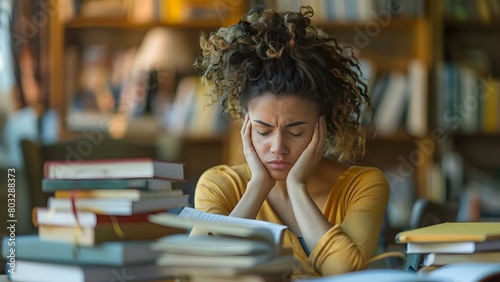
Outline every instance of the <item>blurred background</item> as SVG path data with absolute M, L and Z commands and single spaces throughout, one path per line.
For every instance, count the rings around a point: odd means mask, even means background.
M 30 217 L 32 205 L 43 205 L 44 197 L 38 192 L 41 175 L 40 161 L 51 157 L 44 148 L 62 143 L 57 151 L 67 159 L 79 160 L 114 140 L 149 146 L 154 149 L 155 158 L 186 163 L 186 182 L 178 184 L 190 194 L 203 170 L 217 164 L 243 162 L 238 124 L 221 116 L 218 105 L 207 106 L 203 89 L 192 66 L 195 57 L 200 54 L 199 37 L 234 23 L 253 5 L 262 4 L 282 10 L 298 10 L 301 5 L 311 5 L 315 12 L 313 22 L 351 48 L 359 60 L 375 112 L 374 120 L 379 132 L 368 144 L 368 153 L 358 164 L 376 166 L 383 170 L 392 186 L 388 214 L 390 227 L 403 228 L 408 224 L 413 203 L 420 198 L 459 207 L 459 220 L 500 220 L 500 52 L 500 0 L 290 0 L 247 1 L 243 0 L 0 0 L 0 178 L 2 203 L 6 202 L 7 168 L 16 169 L 17 212 L 19 219 L 17 233 L 30 232 L 32 228 Z M 2 223 L 6 222 L 6 211 L 1 211 Z M 125 158 L 129 153 L 118 151 Z

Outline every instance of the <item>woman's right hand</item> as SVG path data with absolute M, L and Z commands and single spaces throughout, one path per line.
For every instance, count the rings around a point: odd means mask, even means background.
M 244 154 L 246 160 L 252 174 L 252 177 L 250 181 L 249 186 L 257 187 L 261 187 L 262 191 L 268 194 L 275 184 L 275 180 L 272 179 L 269 173 L 265 167 L 262 163 L 256 152 L 252 142 L 251 136 L 252 132 L 252 124 L 248 114 L 245 117 L 241 130 L 241 135 Z

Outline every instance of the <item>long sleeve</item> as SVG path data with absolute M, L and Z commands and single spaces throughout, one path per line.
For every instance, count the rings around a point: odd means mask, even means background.
M 322 213 L 333 226 L 320 240 L 308 256 L 303 249 L 297 236 L 288 229 L 285 233 L 283 244 L 292 247 L 298 264 L 293 271 L 293 277 L 297 278 L 324 275 L 329 275 L 361 269 L 366 261 L 372 257 L 376 250 L 379 234 L 388 200 L 389 192 L 387 181 L 382 172 L 376 168 L 358 167 L 350 167 L 337 181 L 332 188 Z M 235 166 L 227 166 L 223 165 L 214 167 L 206 171 L 200 178 L 197 184 L 194 196 L 195 208 L 206 212 L 229 215 L 243 195 L 251 175 L 247 165 Z M 262 220 L 282 224 L 266 199 L 263 204 L 256 218 Z
M 339 180 L 342 188 L 335 190 L 337 195 L 330 197 L 324 210 L 327 218 L 334 226 L 324 234 L 309 256 L 309 261 L 317 272 L 325 276 L 359 270 L 365 266 L 365 262 L 373 256 L 376 250 L 380 231 L 389 196 L 389 188 L 386 178 L 380 170 L 371 168 L 357 169 L 352 169 Z
M 250 174 L 246 165 L 235 166 L 231 167 L 224 165 L 220 165 L 209 169 L 201 175 L 196 186 L 194 197 L 194 204 L 195 208 L 209 213 L 229 215 L 240 199 L 245 191 L 248 182 L 250 178 Z

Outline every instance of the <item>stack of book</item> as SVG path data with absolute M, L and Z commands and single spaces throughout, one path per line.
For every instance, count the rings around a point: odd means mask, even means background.
M 407 254 L 416 254 L 422 257 L 422 267 L 429 269 L 434 269 L 446 265 L 458 263 L 495 263 L 500 265 L 500 222 L 447 222 L 397 233 L 396 241 L 407 245 L 406 250 Z
M 172 274 L 178 277 L 184 277 L 191 281 L 286 281 L 290 276 L 295 263 L 292 249 L 282 245 L 283 232 L 288 228 L 282 225 L 258 220 L 237 218 L 223 215 L 206 213 L 186 206 L 179 214 L 167 213 L 161 213 L 149 216 L 150 221 L 162 225 L 187 229 L 187 233 L 166 236 L 157 240 L 150 245 L 152 249 L 161 253 L 156 262 L 166 274 Z
M 2 256 L 8 260 L 6 271 L 12 281 L 126 281 L 133 276 L 135 280 L 161 279 L 171 277 L 161 273 L 155 262 L 159 254 L 150 249 L 150 242 L 171 234 L 186 233 L 185 229 L 158 225 L 148 220 L 149 216 L 188 206 L 188 195 L 183 195 L 182 190 L 174 189 L 172 183 L 184 180 L 184 164 L 140 158 L 142 159 L 111 159 L 95 161 L 48 161 L 44 163 L 44 178 L 42 182 L 42 191 L 54 194 L 49 199 L 46 207 L 34 207 L 32 215 L 32 222 L 38 229 L 38 235 L 17 236 L 14 240 L 4 239 L 2 243 Z

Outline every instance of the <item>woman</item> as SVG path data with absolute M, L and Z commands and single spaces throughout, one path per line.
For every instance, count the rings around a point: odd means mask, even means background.
M 195 208 L 208 212 L 246 218 L 253 218 L 288 225 L 283 244 L 292 247 L 301 267 L 294 269 L 294 277 L 305 276 L 331 275 L 363 269 L 375 253 L 389 194 L 388 183 L 382 172 L 376 168 L 347 165 L 364 153 L 365 139 L 364 116 L 366 111 L 371 109 L 356 59 L 334 40 L 309 23 L 314 11 L 309 7 L 303 7 L 299 13 L 289 12 L 282 13 L 258 8 L 251 10 L 243 21 L 228 28 L 221 28 L 215 33 L 201 39 L 202 54 L 194 65 L 203 70 L 202 79 L 208 86 L 212 101 L 222 103 L 225 112 L 244 119 L 241 134 L 246 163 L 232 166 L 220 165 L 207 170 L 200 178 L 195 191 Z

